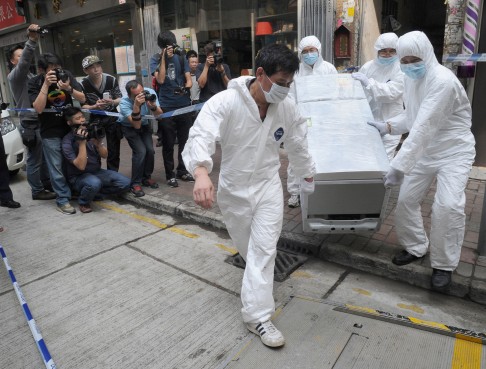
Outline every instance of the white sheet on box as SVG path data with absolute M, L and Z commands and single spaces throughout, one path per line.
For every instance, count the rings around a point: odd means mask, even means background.
M 358 179 L 379 178 L 388 171 L 389 165 L 386 153 L 378 131 L 373 127 L 368 125 L 367 121 L 373 120 L 372 113 L 360 82 L 355 80 L 348 74 L 324 76 L 308 76 L 296 79 L 296 90 L 299 107 L 302 115 L 309 118 L 308 131 L 309 150 L 316 163 L 317 174 L 315 180 Z

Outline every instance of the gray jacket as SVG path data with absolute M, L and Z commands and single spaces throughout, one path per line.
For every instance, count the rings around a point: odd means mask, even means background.
M 11 91 L 16 103 L 16 108 L 32 108 L 28 93 L 28 80 L 35 76 L 29 70 L 32 60 L 33 60 L 37 42 L 28 39 L 25 45 L 19 62 L 10 72 L 7 77 Z M 37 113 L 33 112 L 20 112 L 19 115 L 22 121 L 37 121 Z

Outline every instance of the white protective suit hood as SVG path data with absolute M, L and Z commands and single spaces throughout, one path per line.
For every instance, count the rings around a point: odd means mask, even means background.
M 419 31 L 412 31 L 402 36 L 398 39 L 397 50 L 397 54 L 400 59 L 406 56 L 413 56 L 418 57 L 424 61 L 427 69 L 427 71 L 431 70 L 439 64 L 436 57 L 434 53 L 433 47 L 429 39 L 423 32 Z
M 308 36 L 303 38 L 300 42 L 298 46 L 298 56 L 301 61 L 299 69 L 298 75 L 302 76 L 314 74 L 318 74 L 320 75 L 337 73 L 336 68 L 332 64 L 327 62 L 323 60 L 322 55 L 322 47 L 320 42 L 316 36 Z M 318 51 L 318 58 L 316 62 L 313 66 L 308 65 L 302 61 L 302 52 L 304 48 L 310 46 L 315 47 Z
M 374 45 L 374 49 L 377 51 L 388 48 L 397 49 L 398 36 L 394 33 L 392 32 L 388 32 L 390 33 L 385 33 L 380 35 L 377 39 Z

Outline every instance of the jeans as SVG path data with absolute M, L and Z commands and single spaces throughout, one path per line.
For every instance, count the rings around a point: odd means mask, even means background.
M 123 135 L 127 140 L 132 150 L 132 164 L 131 185 L 141 185 L 143 180 L 150 179 L 154 169 L 154 152 L 152 136 L 152 129 L 150 124 L 141 127 L 141 129 L 135 129 L 131 127 L 122 126 Z
M 70 179 L 70 182 L 74 190 L 79 193 L 78 201 L 80 205 L 88 205 L 95 197 L 99 193 L 108 195 L 121 193 L 127 191 L 130 186 L 130 179 L 127 177 L 115 171 L 102 169 L 100 169 L 94 173 L 85 173 L 79 176 Z
M 49 171 L 45 160 L 43 160 L 43 155 L 42 140 L 40 136 L 40 130 L 35 128 L 36 139 L 36 143 L 34 147 L 28 149 L 26 165 L 27 180 L 31 188 L 32 195 L 36 195 L 44 190 L 44 184 L 49 184 Z
M 56 202 L 58 206 L 68 203 L 71 197 L 71 191 L 63 172 L 63 156 L 61 146 L 62 138 L 43 138 L 42 143 L 44 158 L 48 167 L 52 186 L 57 196 Z
M 188 173 L 182 158 L 182 152 L 187 141 L 190 129 L 193 123 L 192 118 L 190 114 L 184 114 L 166 118 L 159 121 L 159 127 L 162 131 L 162 153 L 166 177 L 167 180 Z M 174 173 L 174 169 L 175 165 L 174 160 L 174 147 L 176 136 L 178 141 L 178 164 L 176 169 L 176 173 Z

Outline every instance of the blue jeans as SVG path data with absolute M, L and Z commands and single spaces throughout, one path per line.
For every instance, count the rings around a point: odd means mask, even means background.
M 100 169 L 96 172 L 92 173 L 85 173 L 79 176 L 70 179 L 70 182 L 74 190 L 79 193 L 78 201 L 80 205 L 88 205 L 95 197 L 99 193 L 108 195 L 121 193 L 127 191 L 130 186 L 130 179 L 127 177 L 115 171 L 111 170 Z
M 141 129 L 137 130 L 131 127 L 122 126 L 123 135 L 127 140 L 132 150 L 132 165 L 131 184 L 141 185 L 143 180 L 150 179 L 154 169 L 154 153 L 151 125 L 146 125 L 141 127 Z
M 57 196 L 56 202 L 58 206 L 68 203 L 71 198 L 71 191 L 63 172 L 63 156 L 61 146 L 62 138 L 43 138 L 42 142 L 44 158 L 48 167 L 52 186 Z
M 45 161 L 43 158 L 42 140 L 40 136 L 40 130 L 35 128 L 36 139 L 36 143 L 34 147 L 28 149 L 26 165 L 27 180 L 31 188 L 32 195 L 38 194 L 44 190 L 44 184 L 49 182 L 49 170 Z

